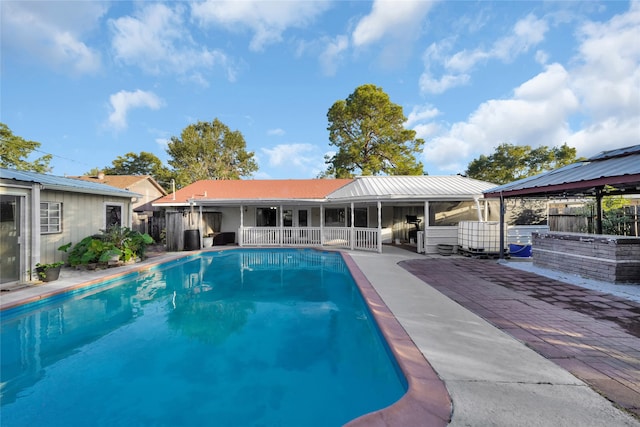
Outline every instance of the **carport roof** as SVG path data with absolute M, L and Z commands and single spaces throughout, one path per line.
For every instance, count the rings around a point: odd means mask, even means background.
M 606 186 L 604 192 L 611 195 L 622 194 L 640 194 L 640 145 L 627 147 L 603 152 L 584 161 L 579 162 L 554 170 L 492 188 L 483 192 L 485 197 L 555 197 L 577 197 L 594 196 Z

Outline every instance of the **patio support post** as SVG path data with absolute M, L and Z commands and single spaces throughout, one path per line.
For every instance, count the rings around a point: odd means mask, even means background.
M 354 202 L 351 202 L 350 205 L 351 210 L 350 215 L 351 220 L 350 241 L 350 246 L 351 250 L 354 250 L 355 237 L 354 216 Z
M 500 249 L 499 259 L 504 259 L 504 219 L 505 209 L 504 200 L 502 192 L 500 192 L 500 214 L 499 218 L 500 222 L 499 227 L 500 234 L 500 238 L 499 251 Z
M 279 208 L 279 234 L 278 232 L 279 238 L 279 245 L 283 247 L 283 226 L 284 228 L 283 221 L 283 205 L 280 205 Z
M 203 240 L 204 236 L 203 232 L 204 232 L 203 222 L 203 218 L 202 205 L 199 205 L 199 227 L 198 225 L 199 232 L 200 244 L 200 248 L 204 247 L 203 246 Z
M 427 254 L 427 229 L 429 226 L 430 221 L 429 220 L 430 215 L 429 214 L 429 202 L 428 200 L 424 202 L 424 217 L 423 238 L 423 245 L 424 253 Z
M 381 202 L 377 200 L 377 216 L 378 224 L 377 241 L 378 253 L 382 253 L 382 229 L 381 218 L 382 220 L 381 213 Z
M 321 202 L 320 207 L 320 234 L 321 232 L 320 238 L 320 242 L 321 246 L 324 246 L 324 206 Z
M 238 242 L 239 246 L 242 247 L 243 245 L 243 241 L 244 217 L 243 215 L 244 211 L 244 207 L 241 203 L 240 208 L 240 224 Z
M 598 187 L 595 194 L 596 200 L 596 234 L 603 235 L 602 214 L 602 203 L 603 191 L 603 187 Z

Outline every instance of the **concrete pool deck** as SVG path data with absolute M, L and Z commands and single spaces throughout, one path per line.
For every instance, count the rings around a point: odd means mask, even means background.
M 385 247 L 385 255 L 350 252 L 352 257 L 444 382 L 453 401 L 452 426 L 640 426 L 640 421 L 617 407 L 568 370 L 584 376 L 606 396 L 631 412 L 640 414 L 640 339 L 603 320 L 543 301 L 532 309 L 518 292 L 504 287 L 490 280 L 504 278 L 521 285 L 530 283 L 535 286 L 553 279 L 500 265 L 494 260 L 481 260 L 459 257 L 425 256 Z M 521 324 L 540 329 L 555 343 L 552 354 L 547 343 L 534 335 L 525 336 L 515 323 L 507 320 L 510 315 L 517 316 Z M 563 346 L 557 343 L 562 337 L 577 338 L 582 333 L 589 345 L 576 342 Z M 617 342 L 601 352 L 607 333 Z M 576 351 L 583 347 L 586 361 L 577 360 Z M 534 338 L 538 338 L 537 352 L 528 346 Z M 616 387 L 621 374 L 627 386 Z M 635 323 L 640 319 L 640 311 L 635 311 Z M 555 285 L 563 289 L 563 283 L 556 281 Z M 597 357 L 592 366 L 586 364 Z
M 457 257 L 424 256 L 386 245 L 383 254 L 349 251 L 349 255 L 366 277 L 444 383 L 453 401 L 451 426 L 640 426 L 639 420 L 613 405 L 612 401 L 638 415 L 640 389 L 640 339 L 610 321 L 574 311 L 571 307 L 535 298 L 514 287 L 554 280 L 528 272 L 517 272 L 492 260 L 479 260 Z M 101 281 L 133 269 L 139 270 L 151 265 L 188 255 L 188 253 L 159 254 L 139 264 L 93 272 L 64 269 L 59 281 L 2 293 L 0 306 L 4 308 L 85 284 Z M 615 385 L 616 376 L 624 375 L 629 393 Z M 627 306 L 628 317 L 632 322 L 636 305 L 613 301 Z M 574 338 L 569 344 L 557 344 L 564 336 Z M 601 342 L 606 337 L 615 338 L 615 345 Z M 585 336 L 588 344 L 575 341 L 580 335 Z M 545 332 L 537 335 L 529 332 L 536 328 Z M 612 351 L 601 351 L 607 344 Z M 528 332 L 524 327 L 525 323 L 532 326 Z M 585 349 L 584 356 L 575 352 Z M 536 304 L 526 298 L 536 299 Z

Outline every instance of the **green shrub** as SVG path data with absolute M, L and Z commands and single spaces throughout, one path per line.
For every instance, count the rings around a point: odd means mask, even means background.
M 73 247 L 69 254 L 68 261 L 71 266 L 85 265 L 95 263 L 106 263 L 113 257 L 117 255 L 119 260 L 127 262 L 139 258 L 144 258 L 146 247 L 155 241 L 147 234 L 142 234 L 126 227 L 112 226 L 98 234 L 86 237 Z

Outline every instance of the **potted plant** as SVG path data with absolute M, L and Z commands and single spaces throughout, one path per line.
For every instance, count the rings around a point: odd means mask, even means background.
M 208 248 L 206 247 L 211 247 L 213 246 L 214 234 L 211 233 L 203 237 L 203 247 Z
M 57 261 L 59 262 L 47 263 L 37 263 L 35 267 L 38 278 L 44 282 L 49 282 L 57 280 L 59 277 L 61 267 L 66 263 L 63 261 Z M 71 247 L 72 243 L 70 242 L 66 244 L 59 247 L 58 250 L 65 252 Z
M 35 265 L 36 269 L 39 279 L 45 282 L 49 282 L 57 280 L 59 277 L 60 270 L 64 263 L 65 262 L 59 261 L 60 262 L 48 263 L 38 263 Z

